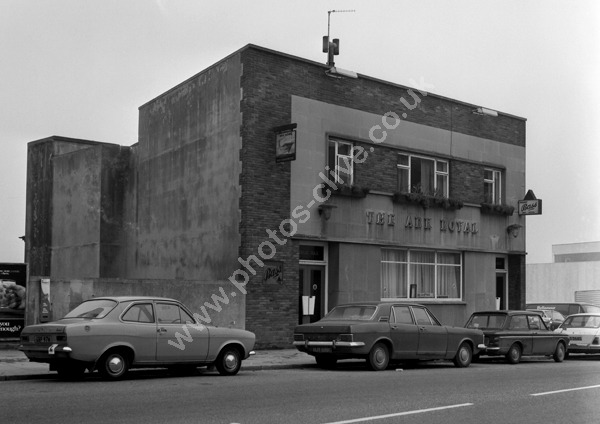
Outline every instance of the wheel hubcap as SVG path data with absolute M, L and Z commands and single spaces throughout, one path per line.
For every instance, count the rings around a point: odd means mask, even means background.
M 112 357 L 109 361 L 107 365 L 108 369 L 111 373 L 116 374 L 120 373 L 123 369 L 124 364 L 122 358 L 118 357 Z
M 231 354 L 227 354 L 224 359 L 224 365 L 229 369 L 234 369 L 237 365 L 237 359 L 235 355 L 230 353 Z
M 375 359 L 377 363 L 381 364 L 384 362 L 385 358 L 383 351 L 379 350 L 378 349 L 375 353 Z

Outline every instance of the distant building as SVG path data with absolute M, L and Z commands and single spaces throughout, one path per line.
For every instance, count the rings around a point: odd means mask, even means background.
M 463 325 L 471 311 L 525 306 L 525 219 L 513 211 L 525 193 L 525 119 L 346 71 L 249 44 L 139 108 L 139 142 L 131 147 L 54 136 L 28 144 L 26 255 L 32 286 L 43 278 L 49 279 L 55 319 L 86 298 L 111 294 L 150 294 L 177 297 L 214 324 L 244 327 L 256 333 L 259 347 L 289 347 L 295 324 L 318 319 L 338 303 L 385 299 L 426 303 L 445 324 Z M 28 322 L 39 321 L 37 291 L 30 291 Z
M 551 246 L 554 263 L 527 264 L 527 303 L 544 302 L 586 302 L 600 304 L 600 242 L 588 242 L 584 243 L 559 244 Z

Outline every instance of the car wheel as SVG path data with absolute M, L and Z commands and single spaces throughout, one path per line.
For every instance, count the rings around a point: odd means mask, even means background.
M 317 365 L 322 368 L 328 369 L 335 368 L 337 364 L 337 359 L 333 357 L 326 355 L 316 355 L 315 358 Z
M 467 367 L 471 364 L 473 357 L 472 349 L 469 343 L 463 342 L 459 347 L 457 352 L 453 360 L 456 367 L 462 368 Z
M 508 363 L 513 364 L 517 364 L 520 362 L 521 356 L 521 348 L 518 344 L 514 343 L 510 348 L 506 355 L 506 359 Z
M 566 350 L 565 346 L 562 342 L 558 342 L 557 346 L 553 355 L 553 358 L 555 362 L 563 362 L 566 356 Z
M 102 377 L 107 380 L 119 380 L 126 374 L 129 368 L 129 359 L 126 354 L 119 350 L 114 350 L 108 352 L 102 356 L 98 363 L 98 370 Z
M 57 371 L 59 379 L 64 380 L 71 381 L 78 380 L 82 379 L 86 369 L 86 366 L 82 364 L 69 363 L 65 364 L 62 364 L 57 367 Z
M 242 361 L 240 353 L 238 349 L 233 347 L 225 347 L 219 354 L 215 363 L 216 368 L 221 375 L 228 376 L 232 376 L 237 374 L 241 367 L 241 363 Z
M 376 343 L 372 348 L 368 355 L 367 362 L 367 366 L 370 370 L 377 371 L 385 370 L 389 363 L 389 355 L 388 348 L 382 343 Z

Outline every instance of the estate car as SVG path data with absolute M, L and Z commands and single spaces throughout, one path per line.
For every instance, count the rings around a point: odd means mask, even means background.
M 522 356 L 552 356 L 556 362 L 562 362 L 566 355 L 569 339 L 568 335 L 562 335 L 549 330 L 542 319 L 540 313 L 532 311 L 506 310 L 493 310 L 473 313 L 466 324 L 466 328 L 483 330 L 485 337 L 485 348 L 481 350 L 481 355 L 498 356 L 504 356 L 507 362 L 513 364 L 519 363 Z

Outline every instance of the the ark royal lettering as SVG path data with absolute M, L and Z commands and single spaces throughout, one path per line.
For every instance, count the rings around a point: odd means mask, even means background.
M 454 232 L 468 234 L 476 234 L 479 232 L 478 223 L 464 220 L 453 220 L 439 219 L 439 230 L 442 232 Z M 395 214 L 383 211 L 378 211 L 366 210 L 366 219 L 368 224 L 395 226 L 396 220 Z M 404 229 L 427 230 L 433 230 L 432 218 L 419 216 L 407 215 L 404 221 Z

